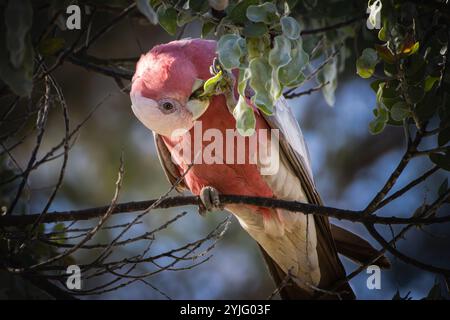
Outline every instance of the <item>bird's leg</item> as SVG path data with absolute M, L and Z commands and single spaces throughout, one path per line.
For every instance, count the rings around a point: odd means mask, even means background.
M 199 211 L 200 215 L 204 216 L 208 210 L 210 212 L 216 210 L 223 210 L 224 208 L 222 204 L 220 202 L 219 194 L 218 190 L 212 187 L 208 186 L 204 187 L 203 187 L 201 191 L 199 196 L 201 201 L 201 203 L 199 206 Z

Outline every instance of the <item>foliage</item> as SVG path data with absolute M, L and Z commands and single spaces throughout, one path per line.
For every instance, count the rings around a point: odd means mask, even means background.
M 240 88 L 238 100 L 232 102 L 231 110 L 236 109 L 233 113 L 237 121 L 237 128 L 241 134 L 252 135 L 255 123 L 253 113 L 255 107 L 267 114 L 272 114 L 276 100 L 280 98 L 285 88 L 299 87 L 308 77 L 307 72 L 310 67 L 310 54 L 314 48 L 312 44 L 318 39 L 311 37 L 306 44 L 301 36 L 302 26 L 294 16 L 298 16 L 298 12 L 305 10 L 311 11 L 319 8 L 319 4 L 304 5 L 291 1 L 262 2 L 255 0 L 246 0 L 237 2 L 231 2 L 222 14 L 222 18 L 218 20 L 210 14 L 206 1 L 188 1 L 180 8 L 177 4 L 170 7 L 179 12 L 177 22 L 173 18 L 171 23 L 166 19 L 158 21 L 164 28 L 173 34 L 177 25 L 182 26 L 185 20 L 181 18 L 185 16 L 197 17 L 203 24 L 203 37 L 213 32 L 219 38 L 218 47 L 218 58 L 224 69 L 224 74 L 232 78 L 231 70 L 239 69 L 238 86 Z M 323 89 L 326 100 L 330 105 L 334 104 L 334 92 L 337 82 L 337 59 L 332 59 L 329 64 L 323 67 L 317 78 L 319 82 L 330 84 Z M 331 49 L 351 33 L 340 33 L 339 37 L 327 38 L 327 45 L 320 48 L 316 46 L 316 51 L 324 54 L 317 54 L 316 59 L 322 56 L 327 57 Z M 166 2 L 160 3 L 154 1 L 153 6 L 157 8 L 167 8 L 171 6 Z M 323 25 L 332 19 L 316 19 L 310 24 Z M 247 87 L 251 87 L 254 93 L 250 100 L 246 98 Z
M 314 1 L 273 1 L 243 0 L 230 3 L 219 19 L 214 19 L 204 1 L 188 1 L 180 8 L 176 3 L 171 6 L 178 11 L 178 25 L 182 25 L 180 16 L 187 14 L 202 21 L 206 35 L 214 31 L 216 36 L 220 38 L 217 49 L 219 61 L 227 72 L 238 68 L 239 99 L 234 113 L 240 133 L 252 134 L 254 125 L 252 105 L 267 114 L 271 114 L 276 103 L 286 88 L 296 88 L 314 76 L 322 86 L 324 97 L 329 105 L 334 105 L 338 73 L 343 70 L 352 45 L 348 38 L 369 46 L 363 49 L 356 61 L 356 73 L 363 78 L 376 78 L 371 85 L 376 94 L 376 105 L 373 111 L 375 117 L 369 125 L 369 130 L 374 134 L 380 134 L 387 125 L 404 126 L 407 133 L 412 125 L 421 131 L 430 120 L 439 119 L 438 146 L 444 146 L 450 141 L 450 75 L 445 69 L 448 52 L 448 10 L 438 13 L 433 5 L 418 5 L 413 1 L 392 0 L 388 1 L 369 1 L 367 5 L 354 3 L 350 11 L 343 1 L 322 2 Z M 347 19 L 353 12 L 356 17 L 368 8 L 367 25 L 349 24 L 328 30 L 324 33 L 315 34 L 301 33 L 309 28 L 319 29 Z M 449 170 L 450 152 L 448 148 L 430 154 L 430 160 L 442 168 Z M 318 71 L 314 72 L 314 61 L 327 61 Z M 245 99 L 247 86 L 254 91 L 251 100 Z M 159 4 L 156 0 L 152 5 L 166 8 L 170 5 L 166 2 Z M 331 56 L 335 50 L 340 50 L 340 59 Z M 173 18 L 170 33 L 174 33 L 176 22 Z M 168 31 L 167 19 L 159 22 Z
M 44 1 L 18 0 L 0 1 L 0 14 L 3 18 L 0 24 L 0 80 L 2 97 L 11 98 L 10 110 L 14 109 L 17 101 L 38 105 L 37 112 L 26 118 L 33 126 L 34 133 L 39 132 L 45 124 L 47 107 L 35 102 L 44 100 L 42 81 L 50 88 L 49 75 L 65 61 L 113 78 L 124 93 L 128 88 L 121 82 L 130 80 L 133 73 L 130 62 L 114 62 L 90 55 L 89 47 L 106 33 L 112 31 L 114 24 L 127 15 L 140 22 L 159 26 L 170 35 L 181 37 L 187 25 L 194 23 L 201 24 L 201 37 L 218 39 L 217 60 L 212 67 L 211 78 L 195 85 L 189 104 L 206 104 L 212 95 L 225 94 L 230 111 L 236 119 L 236 125 L 241 135 L 251 135 L 254 131 L 256 110 L 268 115 L 275 111 L 277 100 L 283 96 L 294 97 L 320 90 L 327 105 L 334 106 L 339 77 L 358 76 L 369 80 L 376 106 L 372 106 L 374 118 L 367 126 L 371 133 L 380 134 L 389 126 L 403 126 L 407 143 L 403 169 L 393 173 L 394 178 L 368 208 L 366 213 L 371 214 L 385 204 L 382 200 L 389 192 L 409 160 L 417 156 L 427 156 L 437 169 L 450 170 L 450 74 L 448 70 L 450 33 L 449 28 L 450 9 L 443 1 L 381 0 L 360 1 L 336 0 L 321 1 L 311 0 L 250 0 L 228 1 L 186 0 L 177 1 L 155 0 L 75 1 L 83 10 L 83 21 L 91 22 L 93 11 L 118 14 L 96 32 L 94 27 L 81 30 L 76 37 L 64 28 L 65 7 L 72 1 Z M 9 263 L 13 266 L 37 264 L 58 254 L 58 249 L 73 246 L 65 241 L 65 234 L 70 228 L 61 224 L 45 228 L 40 224 L 34 227 L 12 228 L 0 232 L 0 256 L 21 251 Z M 5 160 L 12 147 L 7 150 L 2 144 L 0 199 L 3 213 L 12 206 L 15 212 L 26 213 L 26 189 L 18 185 L 27 183 L 28 175 L 18 171 Z M 438 187 L 436 208 L 432 205 L 421 205 L 412 218 L 420 218 L 428 211 L 426 218 L 435 216 L 438 207 L 448 201 L 449 185 L 446 178 Z M 41 164 L 67 154 L 67 150 L 61 150 L 74 142 L 78 128 L 51 152 L 41 158 Z M 429 137 L 430 150 L 417 150 L 421 138 Z M 433 299 L 440 297 L 440 287 L 435 284 L 427 298 Z M 51 84 L 52 90 L 62 106 L 64 100 L 56 84 Z M 301 86 L 308 86 L 315 81 L 318 86 L 304 91 L 298 91 Z M 2 129 L 6 127 L 9 111 L 2 114 Z M 238 99 L 232 90 L 237 82 Z M 44 241 L 51 241 L 54 247 L 44 246 Z M 399 292 L 395 299 L 409 299 L 408 295 L 402 298 Z M 71 261 L 61 260 L 57 262 L 66 265 Z M 2 133 L 2 139 L 7 140 L 9 134 Z M 10 234 L 19 235 L 11 241 Z M 379 135 L 380 142 L 387 137 Z M 37 160 L 30 157 L 33 166 Z M 64 259 L 72 259 L 69 253 Z M 414 137 L 420 137 L 416 144 Z

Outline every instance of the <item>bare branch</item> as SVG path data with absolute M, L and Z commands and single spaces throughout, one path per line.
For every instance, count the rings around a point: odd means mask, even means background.
M 278 208 L 287 210 L 293 212 L 300 212 L 304 214 L 312 214 L 355 222 L 366 223 L 383 224 L 387 225 L 392 224 L 429 224 L 450 222 L 450 215 L 441 217 L 425 218 L 418 218 L 385 217 L 373 215 L 363 216 L 364 210 L 358 211 L 342 209 L 299 202 L 271 198 L 233 195 L 220 195 L 220 200 L 222 204 L 247 204 L 270 208 Z M 135 212 L 148 209 L 149 207 L 156 208 L 167 208 L 191 205 L 199 205 L 201 200 L 196 196 L 181 196 L 179 197 L 167 197 L 161 200 L 153 200 L 122 203 L 118 204 L 112 210 L 112 214 Z M 73 211 L 48 213 L 42 222 L 49 223 L 67 221 L 77 221 L 93 219 L 102 216 L 109 207 L 105 206 Z M 38 214 L 31 215 L 12 215 L 0 217 L 0 225 L 5 226 L 20 226 L 32 224 Z

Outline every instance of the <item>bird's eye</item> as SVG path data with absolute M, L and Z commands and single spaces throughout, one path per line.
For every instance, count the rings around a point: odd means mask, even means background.
M 172 103 L 168 102 L 164 102 L 162 105 L 163 109 L 169 111 L 173 109 L 174 107 Z
M 166 114 L 167 114 L 174 112 L 176 109 L 176 107 L 175 103 L 169 100 L 165 100 L 164 98 L 164 100 L 159 102 L 159 107 L 162 112 Z

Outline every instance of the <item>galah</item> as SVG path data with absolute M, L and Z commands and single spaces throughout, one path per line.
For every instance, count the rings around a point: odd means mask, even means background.
M 202 199 L 205 208 L 209 210 L 220 207 L 219 194 L 228 194 L 265 197 L 299 201 L 319 205 L 323 204 L 314 184 L 308 152 L 299 125 L 282 97 L 277 101 L 273 115 L 268 116 L 255 110 L 256 122 L 254 135 L 263 130 L 279 129 L 279 162 L 275 174 L 263 175 L 259 162 L 229 163 L 225 161 L 210 163 L 188 160 L 179 153 L 177 148 L 184 143 L 193 148 L 195 123 L 201 123 L 201 134 L 213 129 L 225 136 L 227 130 L 236 129 L 236 121 L 231 112 L 224 94 L 213 95 L 205 104 L 194 100 L 192 95 L 202 82 L 212 77 L 210 68 L 216 56 L 216 42 L 211 40 L 191 39 L 175 41 L 157 46 L 141 57 L 137 64 L 130 94 L 133 112 L 144 125 L 153 131 L 160 161 L 168 179 L 180 191 L 187 189 Z M 353 233 L 329 223 L 327 217 L 241 204 L 234 204 L 223 207 L 236 217 L 242 226 L 259 245 L 276 285 L 281 287 L 280 294 L 282 299 L 342 298 L 353 299 L 354 294 L 346 279 L 345 271 L 337 253 L 341 253 L 359 264 L 370 262 L 378 253 L 369 243 Z M 386 258 L 382 257 L 375 263 L 383 267 L 388 267 L 389 263 Z M 226 152 L 228 148 L 237 148 L 223 139 L 223 149 L 217 152 Z M 203 140 L 202 147 L 209 143 Z M 252 155 L 246 154 L 246 160 Z M 243 152 L 249 152 L 247 147 Z

